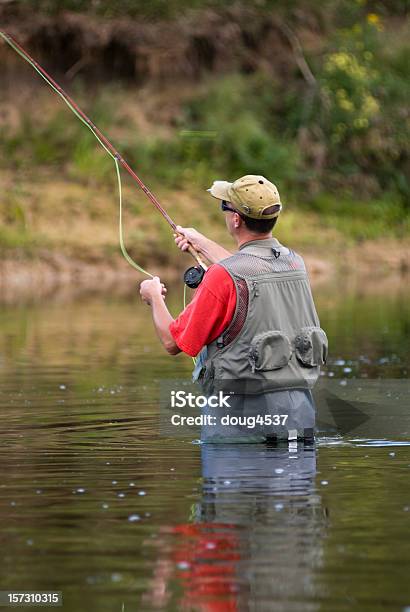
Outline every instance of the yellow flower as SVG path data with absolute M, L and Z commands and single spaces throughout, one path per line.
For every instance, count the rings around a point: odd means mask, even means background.
M 361 64 L 355 56 L 350 53 L 342 52 L 338 52 L 327 55 L 324 67 L 326 72 L 329 74 L 336 74 L 339 70 L 358 82 L 362 81 L 363 82 L 375 77 L 377 73 L 369 68 L 366 64 Z M 371 54 L 366 56 L 365 60 L 369 61 L 372 56 Z
M 380 19 L 378 15 L 374 13 L 370 13 L 367 15 L 367 19 L 368 23 L 375 25 L 377 25 L 380 21 Z
M 368 14 L 367 15 L 367 22 L 371 25 L 377 28 L 380 32 L 383 28 L 380 17 L 376 14 L 374 13 L 370 13 Z

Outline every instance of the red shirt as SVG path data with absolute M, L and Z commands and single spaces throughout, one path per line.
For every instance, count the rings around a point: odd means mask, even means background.
M 191 356 L 196 356 L 204 346 L 216 339 L 228 326 L 234 315 L 236 304 L 236 291 L 234 283 L 227 271 L 221 265 L 215 264 L 208 269 L 191 302 L 170 326 L 169 329 L 178 347 L 184 352 Z

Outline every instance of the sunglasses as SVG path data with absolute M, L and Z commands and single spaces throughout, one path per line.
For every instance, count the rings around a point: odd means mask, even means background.
M 230 211 L 228 212 L 233 212 L 239 214 L 241 217 L 241 214 L 236 210 L 229 206 L 227 202 L 223 200 L 221 202 L 221 209 L 223 212 Z

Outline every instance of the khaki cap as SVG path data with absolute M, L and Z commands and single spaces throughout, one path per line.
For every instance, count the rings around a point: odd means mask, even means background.
M 225 181 L 214 181 L 212 186 L 208 191 L 215 198 L 229 202 L 242 214 L 253 219 L 272 219 L 276 217 L 280 214 L 282 207 L 278 190 L 276 186 L 264 177 L 259 175 L 247 175 L 238 179 L 232 183 Z M 272 213 L 268 214 L 264 214 L 265 210 L 276 205 L 280 206 Z

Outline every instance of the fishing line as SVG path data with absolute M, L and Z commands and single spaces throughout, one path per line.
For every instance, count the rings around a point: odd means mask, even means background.
M 71 103 L 64 94 L 38 67 L 35 61 L 16 45 L 11 38 L 0 31 L 0 36 L 12 47 L 14 51 L 26 61 L 60 97 L 79 120 L 90 130 L 102 147 L 110 156 L 113 160 L 115 165 L 118 186 L 119 200 L 119 240 L 121 252 L 128 263 L 140 272 L 152 278 L 154 276 L 147 271 L 134 261 L 127 251 L 124 243 L 123 226 L 123 209 L 122 186 L 122 182 L 118 156 L 112 153 L 104 143 L 96 132 L 93 126 L 83 118 L 83 117 Z

